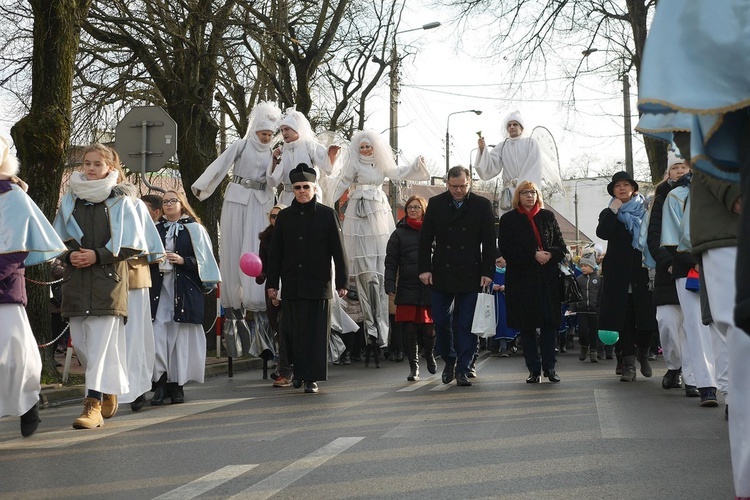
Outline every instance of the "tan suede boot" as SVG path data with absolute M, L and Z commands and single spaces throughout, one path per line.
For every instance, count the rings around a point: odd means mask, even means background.
M 104 419 L 108 419 L 114 417 L 117 412 L 118 408 L 118 400 L 116 395 L 104 394 L 103 399 L 101 406 L 101 414 Z
M 92 429 L 101 426 L 103 422 L 101 403 L 98 399 L 88 397 L 84 399 L 84 409 L 80 417 L 78 417 L 72 424 L 73 428 L 80 429 Z

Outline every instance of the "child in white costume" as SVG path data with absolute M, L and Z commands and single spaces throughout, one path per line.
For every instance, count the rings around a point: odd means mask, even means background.
M 266 215 L 274 204 L 274 195 L 272 187 L 276 185 L 267 178 L 268 165 L 272 162 L 272 145 L 281 115 L 279 108 L 271 102 L 260 102 L 251 112 L 247 134 L 243 139 L 233 143 L 214 161 L 191 187 L 196 197 L 202 201 L 210 197 L 231 170 L 232 180 L 225 191 L 220 223 L 222 235 L 219 259 L 222 278 L 221 303 L 225 311 L 224 333 L 237 332 L 243 340 L 243 349 L 248 352 L 250 345 L 250 335 L 243 311 L 252 311 L 257 322 L 267 324 L 265 293 L 263 286 L 257 284 L 254 278 L 246 275 L 240 270 L 239 263 L 241 256 L 249 252 L 257 254 L 259 250 L 258 234 L 266 227 Z
M 26 438 L 35 432 L 40 421 L 38 407 L 42 364 L 37 343 L 30 326 L 26 312 L 26 296 L 24 274 L 25 267 L 42 263 L 53 258 L 65 250 L 65 246 L 40 210 L 25 192 L 25 183 L 15 178 L 18 168 L 16 158 L 10 154 L 8 142 L 0 136 L 0 234 L 4 235 L 0 241 L 0 340 L 0 416 L 21 416 L 21 434 Z
M 332 200 L 338 200 L 349 188 L 348 204 L 343 225 L 344 242 L 349 265 L 349 275 L 354 277 L 363 311 L 366 335 L 377 338 L 380 346 L 387 345 L 389 328 L 388 299 L 384 284 L 386 246 L 395 226 L 389 201 L 382 188 L 384 179 L 422 181 L 429 180 L 429 173 L 422 157 L 417 158 L 410 166 L 398 167 L 394 159 L 391 148 L 375 130 L 358 131 L 352 136 L 348 162 L 337 183 Z
M 271 187 L 283 186 L 283 191 L 279 196 L 278 202 L 289 206 L 294 198 L 291 184 L 289 180 L 289 172 L 302 163 L 313 167 L 318 178 L 322 175 L 331 175 L 334 170 L 334 166 L 340 147 L 332 144 L 327 149 L 317 141 L 309 122 L 301 112 L 289 109 L 280 121 L 279 126 L 284 142 L 283 146 L 276 148 L 273 152 L 274 159 L 268 165 L 268 182 Z M 319 201 L 323 199 L 320 187 L 316 185 L 316 191 Z

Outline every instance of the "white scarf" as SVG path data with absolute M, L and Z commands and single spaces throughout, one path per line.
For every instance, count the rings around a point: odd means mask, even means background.
M 94 203 L 100 203 L 109 197 L 113 188 L 117 185 L 118 173 L 116 170 L 112 170 L 105 178 L 97 180 L 88 180 L 83 172 L 73 172 L 70 179 L 69 187 L 72 194 L 81 199 Z

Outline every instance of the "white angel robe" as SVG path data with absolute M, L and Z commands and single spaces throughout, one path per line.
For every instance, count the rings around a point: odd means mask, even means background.
M 202 201 L 210 197 L 232 169 L 233 178 L 226 190 L 220 220 L 221 235 L 220 256 L 220 269 L 222 278 L 221 303 L 224 308 L 240 309 L 243 305 L 246 310 L 255 311 L 265 311 L 265 290 L 263 285 L 256 284 L 255 279 L 246 275 L 240 270 L 239 263 L 241 256 L 247 252 L 258 253 L 259 247 L 259 235 L 267 225 L 267 216 L 274 204 L 273 183 L 266 176 L 267 169 L 272 157 L 270 146 L 257 144 L 250 140 L 244 139 L 233 143 L 214 161 L 191 187 L 194 194 Z
M 281 161 L 276 166 L 272 160 L 267 163 L 268 168 L 267 172 L 268 184 L 273 188 L 283 185 L 284 190 L 279 196 L 278 202 L 289 206 L 294 198 L 292 186 L 289 180 L 289 173 L 302 162 L 315 169 L 318 179 L 323 175 L 332 175 L 335 165 L 329 160 L 327 148 L 316 141 L 299 139 L 295 141 L 284 143 L 282 150 Z M 316 193 L 319 201 L 323 201 L 322 190 L 316 183 Z
M 532 137 L 522 137 L 508 138 L 490 150 L 486 147 L 476 160 L 475 170 L 482 180 L 489 180 L 501 174 L 504 187 L 515 187 L 523 180 L 533 181 L 540 190 L 542 186 L 542 179 L 543 165 L 539 145 Z

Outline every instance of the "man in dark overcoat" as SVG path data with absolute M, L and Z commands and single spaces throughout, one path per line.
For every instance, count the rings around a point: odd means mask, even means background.
M 478 293 L 482 287 L 491 285 L 495 267 L 495 232 L 493 211 L 489 200 L 470 191 L 470 173 L 465 167 L 457 166 L 450 169 L 447 176 L 447 191 L 430 199 L 420 234 L 419 247 L 419 277 L 423 284 L 432 286 L 431 298 L 433 319 L 437 338 L 436 350 L 445 362 L 442 378 L 443 383 L 449 384 L 455 377 L 458 385 L 470 387 L 469 374 L 478 339 L 471 331 L 472 322 Z
M 348 271 L 339 219 L 334 210 L 318 202 L 315 193 L 316 172 L 307 164 L 300 164 L 289 173 L 295 196 L 290 207 L 284 209 L 278 214 L 271 244 L 266 285 L 268 296 L 272 299 L 280 298 L 282 305 L 280 327 L 280 334 L 285 336 L 290 362 L 293 366 L 293 383 L 298 389 L 304 383 L 306 393 L 318 393 L 317 381 L 327 379 L 327 353 L 331 324 L 330 301 L 333 297 L 331 283 L 332 274 L 331 263 L 332 259 L 335 266 L 335 286 L 340 298 L 347 293 Z

